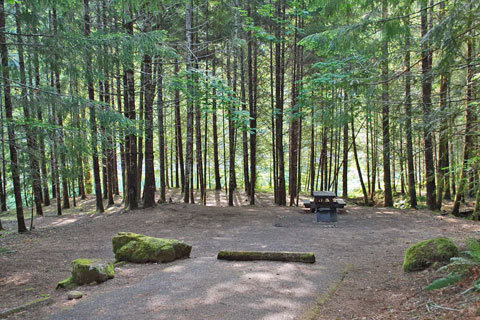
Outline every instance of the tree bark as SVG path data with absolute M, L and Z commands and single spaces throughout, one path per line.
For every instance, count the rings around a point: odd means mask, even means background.
M 438 185 L 436 202 L 436 209 L 441 210 L 444 193 L 445 189 L 448 189 L 449 182 L 448 175 L 449 158 L 448 141 L 448 118 L 444 115 L 448 112 L 447 107 L 448 76 L 446 72 L 441 74 L 440 87 L 440 110 L 444 119 L 441 124 L 439 142 L 439 150 L 438 155 L 439 159 L 438 168 Z M 443 1 L 440 5 L 440 11 L 441 19 L 445 18 L 444 17 L 445 4 Z
M 96 211 L 102 213 L 104 211 L 101 186 L 100 173 L 97 144 L 97 131 L 94 89 L 94 85 L 92 77 L 92 69 L 91 71 L 92 59 L 90 53 L 87 52 L 86 57 L 87 84 L 89 100 L 91 101 L 90 108 L 90 119 L 91 137 L 92 157 L 94 176 L 96 204 Z M 89 0 L 84 0 L 84 35 L 88 38 L 90 35 L 90 15 Z
M 36 132 L 27 125 L 25 129 L 29 154 L 30 168 L 30 175 L 35 206 L 37 215 L 43 216 L 42 204 L 41 197 L 42 199 L 41 181 L 38 158 L 37 160 L 37 145 Z M 18 46 L 18 52 L 20 76 L 20 82 L 22 86 L 21 92 L 22 96 L 23 109 L 24 117 L 27 121 L 31 119 L 30 109 L 32 108 L 32 104 L 28 100 L 27 84 L 25 68 L 25 64 L 23 46 L 23 40 L 20 34 L 22 34 L 21 23 L 20 18 L 21 14 L 20 10 L 20 6 L 17 2 L 15 5 L 15 15 L 16 25 Z
M 343 159 L 342 182 L 342 197 L 345 199 L 349 198 L 348 197 L 348 151 L 349 147 L 348 146 L 349 142 L 348 135 L 348 121 L 345 120 L 345 122 L 343 126 Z M 344 109 L 345 114 L 348 114 L 348 109 L 345 103 Z M 347 94 L 345 91 L 344 95 L 345 99 L 346 103 Z
M 166 190 L 165 173 L 166 169 L 165 160 L 165 140 L 164 117 L 164 113 L 163 90 L 163 67 L 161 59 L 157 59 L 157 98 L 158 120 L 159 145 L 160 177 L 160 197 L 159 202 L 164 203 L 166 200 Z
M 250 198 L 250 205 L 255 205 L 255 190 L 257 178 L 256 158 L 257 142 L 257 103 L 258 81 L 257 73 L 258 71 L 258 59 L 257 61 L 258 53 L 258 47 L 256 43 L 252 38 L 250 33 L 249 39 L 254 42 L 252 43 L 249 42 L 250 47 L 249 58 L 249 103 L 250 103 L 249 108 L 251 120 L 250 121 L 250 168 L 251 179 L 250 180 L 250 190 L 249 194 Z M 254 48 L 254 55 L 253 68 L 251 65 L 251 55 Z M 253 77 L 252 74 L 252 68 L 253 70 Z M 252 101 L 250 102 L 250 98 Z M 249 7 L 250 10 L 250 4 Z
M 217 95 L 215 86 L 213 86 L 212 93 L 212 104 L 213 112 L 212 116 L 213 128 L 212 127 L 213 133 L 213 143 L 214 161 L 215 183 L 215 190 L 221 190 L 221 183 L 220 166 L 219 162 L 218 139 L 217 115 L 217 102 L 216 95 Z M 212 76 L 216 78 L 216 58 L 214 53 L 212 61 Z
M 388 61 L 389 57 L 388 48 L 388 41 L 383 39 L 382 50 L 382 101 L 383 105 L 382 110 L 382 119 L 383 141 L 383 160 L 384 182 L 384 205 L 387 207 L 393 207 L 393 199 L 391 183 L 390 164 L 390 115 L 389 96 Z M 382 0 L 382 19 L 388 19 L 388 5 L 386 0 Z
M 242 261 L 264 260 L 273 261 L 290 262 L 315 263 L 315 257 L 314 253 L 308 252 L 261 252 L 239 251 L 220 251 L 217 256 L 217 259 L 221 260 Z
M 1 144 L 2 166 L 2 183 L 3 181 L 2 190 L 1 205 L 0 212 L 3 212 L 8 210 L 7 205 L 7 199 L 6 186 L 7 182 L 6 165 L 5 140 L 4 135 L 4 129 L 5 125 L 4 118 L 3 106 L 0 106 L 0 112 L 1 130 L 0 134 Z M 48 193 L 48 188 L 47 190 L 47 195 Z
M 201 121 L 201 116 L 200 103 L 199 99 L 195 99 L 194 106 L 195 104 L 195 126 L 196 148 L 195 147 L 196 153 L 197 181 L 199 185 L 200 189 L 200 204 L 206 204 L 206 194 L 204 178 L 203 173 L 204 168 L 203 167 L 202 144 Z M 196 84 L 197 86 L 197 79 Z
M 405 105 L 406 123 L 405 128 L 406 132 L 407 154 L 408 182 L 410 202 L 410 206 L 413 208 L 417 208 L 417 201 L 415 181 L 415 172 L 413 152 L 412 125 L 412 109 L 411 86 L 410 56 L 410 34 L 409 36 L 410 26 L 409 21 L 407 18 L 405 21 L 405 25 L 407 29 L 407 35 L 405 41 L 406 52 L 405 57 Z
M 278 168 L 277 199 L 277 204 L 282 206 L 286 205 L 286 194 L 285 171 L 284 159 L 283 138 L 283 107 L 284 105 L 282 87 L 284 75 L 283 58 L 284 54 L 282 51 L 283 47 L 280 41 L 277 41 L 275 45 L 275 81 L 276 123 L 276 160 Z M 277 19 L 283 19 L 284 0 L 277 0 Z M 275 31 L 275 37 L 280 40 L 283 36 L 283 25 L 278 21 Z
M 193 104 L 191 96 L 192 90 L 192 78 L 191 74 L 192 70 L 192 0 L 187 0 L 186 7 L 186 36 L 187 58 L 186 64 L 187 70 L 187 129 L 186 152 L 186 165 L 185 170 L 184 193 L 184 203 L 190 203 L 190 188 L 193 188 L 193 182 L 190 186 L 191 181 L 193 162 L 193 120 L 194 116 Z
M 352 138 L 352 142 L 354 154 L 354 157 L 360 182 L 364 199 L 364 205 L 367 206 L 369 205 L 368 193 L 367 192 L 364 182 L 359 161 L 357 152 L 357 148 L 355 138 L 354 122 L 355 116 L 354 118 L 352 114 L 351 124 Z
M 228 130 L 229 152 L 229 176 L 228 199 L 228 205 L 233 207 L 234 203 L 235 179 L 235 133 L 233 121 L 233 115 L 235 107 L 233 103 L 228 107 Z M 236 98 L 236 59 L 234 53 L 234 67 L 233 94 Z M 231 74 L 230 65 L 230 57 L 228 54 L 227 59 L 227 78 L 230 78 L 230 72 Z
M 422 105 L 424 118 L 423 121 L 425 156 L 427 204 L 430 210 L 435 210 L 436 206 L 435 179 L 435 169 L 433 155 L 432 126 L 431 102 L 432 82 L 431 66 L 432 54 L 428 41 L 422 41 Z M 425 37 L 428 31 L 427 16 L 427 9 L 426 7 L 422 9 L 421 18 L 421 33 L 423 38 Z M 425 7 L 427 4 L 425 0 Z
M 153 108 L 155 85 L 153 78 L 152 61 L 152 57 L 149 55 L 145 55 L 143 60 L 144 68 L 144 82 L 145 98 L 144 102 L 145 136 L 145 174 L 144 197 L 144 202 L 143 204 L 144 208 L 150 208 L 155 206 L 155 181 L 154 162 L 153 139 Z M 160 156 L 161 167 L 161 184 L 165 189 L 164 162 L 164 155 L 162 151 Z M 163 114 L 158 125 L 162 127 L 162 135 L 160 138 L 160 143 L 164 145 L 163 136 Z M 161 69 L 161 64 L 156 68 Z M 156 75 L 160 76 L 161 70 Z M 158 99 L 162 98 L 159 94 Z M 163 193 L 163 202 L 165 197 Z M 158 87 L 161 88 L 161 83 Z M 161 81 L 158 78 L 157 81 Z
M 459 216 L 459 210 L 461 201 L 462 201 L 467 193 L 469 180 L 467 167 L 472 156 L 472 151 L 475 141 L 475 124 L 474 126 L 475 114 L 474 86 L 473 82 L 474 70 L 473 58 L 474 46 L 473 41 L 470 37 L 467 42 L 467 82 L 466 102 L 465 117 L 465 135 L 463 157 L 460 181 L 455 197 L 454 204 L 452 211 L 452 215 Z
M 0 50 L 2 61 L 2 70 L 4 89 L 5 108 L 6 118 L 9 123 L 7 126 L 9 143 L 11 168 L 12 179 L 16 206 L 16 214 L 17 218 L 18 232 L 26 232 L 27 230 L 23 214 L 23 206 L 21 192 L 21 188 L 18 164 L 18 155 L 15 137 L 15 129 L 13 123 L 13 108 L 11 98 L 10 78 L 8 60 L 8 50 L 6 44 L 6 40 L 5 31 L 6 27 L 5 20 L 5 13 L 4 0 L 0 0 Z
M 133 210 L 138 208 L 138 186 L 137 147 L 137 136 L 133 133 L 129 133 L 126 138 L 127 142 L 126 150 L 127 154 L 127 193 L 128 191 L 127 199 L 124 206 L 129 210 Z M 125 69 L 127 104 L 125 108 L 128 118 L 133 121 L 136 121 L 135 98 L 134 65 L 134 61 L 132 60 L 127 62 Z M 133 36 L 133 27 L 134 23 L 133 14 L 130 7 L 130 15 L 129 20 L 126 24 L 126 32 L 128 36 Z
M 179 162 L 180 170 L 181 189 L 184 193 L 184 187 L 186 182 L 185 175 L 185 168 L 184 161 L 182 137 L 181 124 L 180 101 L 180 91 L 177 87 L 175 90 L 175 124 L 176 144 L 176 148 Z M 175 76 L 179 77 L 178 76 L 179 72 L 179 64 L 177 60 L 175 63 Z M 188 127 L 187 130 L 188 132 Z
M 298 35 L 298 17 L 295 17 L 295 27 L 293 47 L 293 56 L 291 86 L 291 115 L 292 117 L 290 125 L 290 135 L 289 158 L 289 194 L 290 198 L 289 205 L 294 206 L 297 193 L 298 157 L 299 133 L 299 121 L 300 117 L 299 110 L 297 103 L 298 90 L 297 86 L 298 70 L 298 47 L 297 43 Z

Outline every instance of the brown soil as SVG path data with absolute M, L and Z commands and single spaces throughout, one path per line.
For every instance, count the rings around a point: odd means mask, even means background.
M 416 241 L 440 234 L 452 237 L 459 242 L 469 237 L 478 235 L 480 228 L 475 222 L 434 215 L 427 211 L 407 211 L 359 207 L 349 205 L 346 214 L 339 217 L 349 223 L 346 228 L 359 228 L 351 231 L 358 239 L 360 248 L 364 248 L 361 236 L 378 232 L 378 245 L 368 246 L 368 252 L 352 252 L 347 260 L 341 250 L 337 251 L 339 258 L 346 266 L 344 279 L 332 282 L 328 295 L 322 294 L 311 312 L 304 310 L 307 317 L 313 319 L 474 319 L 479 306 L 477 294 L 460 294 L 473 285 L 469 280 L 455 287 L 427 293 L 423 288 L 440 275 L 431 270 L 407 274 L 401 269 L 404 249 Z M 64 292 L 54 290 L 56 282 L 69 276 L 71 260 L 80 257 L 97 257 L 112 258 L 110 238 L 117 231 L 130 231 L 155 235 L 161 225 L 164 232 L 175 235 L 176 231 L 185 228 L 195 229 L 194 220 L 213 222 L 218 219 L 238 224 L 255 224 L 252 207 L 234 208 L 225 213 L 202 206 L 189 206 L 182 204 L 178 190 L 172 190 L 168 196 L 174 204 L 159 205 L 154 209 L 125 212 L 118 197 L 116 205 L 107 209 L 105 214 L 93 214 L 94 198 L 78 203 L 78 207 L 66 211 L 64 216 L 59 217 L 54 214 L 54 203 L 46 212 L 45 217 L 36 217 L 34 221 L 35 230 L 26 234 L 6 233 L 0 239 L 0 311 L 28 302 L 43 296 L 51 295 L 56 306 L 62 308 L 74 305 L 76 301 L 64 302 Z M 276 227 L 286 227 L 297 222 L 289 219 L 301 214 L 299 208 L 282 208 L 272 207 L 269 195 L 259 195 L 259 205 L 253 210 L 275 216 L 270 212 L 277 210 L 289 218 L 273 225 Z M 153 264 L 143 266 L 131 265 L 118 271 L 119 278 L 117 286 L 126 286 L 139 281 L 157 267 Z M 406 221 L 416 227 L 414 232 L 403 231 L 409 238 L 389 239 L 386 226 L 398 223 L 395 227 L 401 229 Z M 211 192 L 208 199 L 208 205 L 225 206 L 225 194 Z M 245 197 L 240 194 L 235 197 L 236 206 L 246 205 Z M 400 246 L 386 249 L 388 240 L 395 240 Z M 8 220 L 3 224 L 14 231 L 15 222 Z M 83 287 L 82 291 L 93 294 L 98 288 Z M 27 311 L 13 317 L 31 318 L 31 314 Z M 338 230 L 326 228 L 326 232 L 333 238 Z M 186 211 L 190 214 L 179 219 L 176 213 Z M 45 308 L 44 312 L 53 312 L 51 308 Z M 337 235 L 344 237 L 347 233 Z M 241 220 L 249 219 L 250 223 Z
M 395 254 L 385 254 L 379 251 L 375 260 L 366 261 L 358 260 L 356 264 L 346 271 L 343 279 L 329 292 L 328 296 L 321 300 L 317 320 L 336 319 L 460 319 L 480 319 L 480 295 L 472 290 L 474 281 L 479 278 L 479 270 L 473 270 L 471 276 L 458 284 L 441 290 L 425 291 L 426 287 L 445 273 L 438 273 L 432 268 L 419 272 L 405 273 L 402 267 L 403 257 L 399 251 Z M 433 220 L 447 222 L 442 229 L 443 232 L 458 240 L 464 240 L 470 237 L 478 237 L 479 228 L 478 223 L 434 214 L 427 210 L 418 210 L 415 214 L 431 216 Z M 467 250 L 461 241 L 457 241 L 461 250 Z
M 381 261 L 375 261 L 375 265 L 359 265 L 354 267 L 346 273 L 345 277 L 336 289 L 329 295 L 329 299 L 322 306 L 317 320 L 332 319 L 474 319 L 480 319 L 477 315 L 480 308 L 479 297 L 478 293 L 463 293 L 473 286 L 473 277 L 457 285 L 441 290 L 426 292 L 425 288 L 434 280 L 441 276 L 432 269 L 414 273 L 404 273 L 398 261 L 393 259 L 385 259 Z

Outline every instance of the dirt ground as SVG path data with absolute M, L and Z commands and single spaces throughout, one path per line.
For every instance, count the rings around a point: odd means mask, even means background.
M 0 311 L 46 296 L 51 296 L 51 304 L 16 314 L 11 319 L 117 319 L 133 315 L 140 319 L 204 319 L 208 318 L 241 319 L 474 319 L 480 307 L 477 294 L 461 294 L 472 284 L 468 281 L 452 288 L 428 293 L 423 288 L 439 275 L 433 271 L 405 274 L 402 269 L 403 254 L 408 246 L 417 241 L 441 235 L 453 238 L 460 244 L 468 237 L 479 237 L 480 226 L 474 222 L 435 215 L 427 211 L 417 211 L 361 207 L 350 204 L 335 224 L 316 224 L 312 215 L 303 213 L 301 209 L 293 207 L 281 208 L 273 206 L 269 196 L 260 194 L 257 207 L 247 206 L 244 195 L 237 194 L 234 208 L 227 208 L 224 192 L 209 192 L 208 207 L 182 204 L 179 190 L 172 190 L 168 196 L 173 203 L 160 205 L 153 209 L 125 212 L 119 200 L 103 214 L 93 214 L 94 198 L 83 201 L 60 217 L 50 211 L 43 217 L 35 217 L 35 230 L 27 234 L 4 233 L 0 238 Z M 67 302 L 65 290 L 55 290 L 56 283 L 70 275 L 70 261 L 79 257 L 112 259 L 111 238 L 118 231 L 130 231 L 155 236 L 180 238 L 195 245 L 191 259 L 164 265 L 151 264 L 143 265 L 128 264 L 117 269 L 116 278 L 98 286 L 83 286 L 84 299 Z M 283 250 L 314 251 L 317 257 L 315 265 L 285 264 L 271 262 L 226 264 L 215 260 L 215 253 L 220 249 Z M 15 230 L 14 220 L 8 218 L 1 221 L 11 230 Z M 134 297 L 141 299 L 132 306 L 126 306 L 121 302 Z M 170 306 L 169 301 L 175 301 L 175 306 Z

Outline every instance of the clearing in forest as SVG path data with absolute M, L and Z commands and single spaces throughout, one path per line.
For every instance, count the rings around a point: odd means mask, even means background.
M 392 306 L 385 304 L 383 311 L 377 303 L 392 300 L 392 292 L 397 292 L 396 314 L 406 318 L 426 307 L 404 304 L 401 299 L 407 299 L 416 292 L 405 293 L 406 280 L 419 275 L 404 275 L 402 269 L 403 253 L 408 246 L 417 241 L 442 235 L 462 240 L 480 230 L 472 222 L 436 216 L 426 212 L 350 206 L 335 224 L 315 223 L 314 215 L 302 213 L 300 208 L 269 206 L 265 196 L 264 206 L 222 207 L 191 205 L 176 203 L 160 205 L 152 209 L 126 212 L 119 208 L 103 215 L 87 215 L 71 214 L 59 217 L 51 215 L 35 219 L 36 230 L 29 234 L 10 234 L 0 239 L 0 245 L 11 253 L 0 254 L 1 275 L 0 280 L 1 309 L 9 308 L 45 295 L 51 295 L 52 304 L 17 314 L 12 318 L 66 319 L 254 319 L 335 318 L 335 313 L 341 311 L 342 317 L 368 315 L 373 305 L 378 314 L 392 314 Z M 155 236 L 181 239 L 193 245 L 191 258 L 164 264 L 126 264 L 119 267 L 115 278 L 100 285 L 79 287 L 85 296 L 81 300 L 67 301 L 65 290 L 54 290 L 56 282 L 69 276 L 71 261 L 77 258 L 98 258 L 113 259 L 111 239 L 118 231 L 128 231 Z M 223 249 L 229 250 L 302 251 L 313 251 L 318 259 L 315 264 L 286 263 L 261 261 L 249 262 L 217 261 L 216 254 Z M 361 274 L 370 285 L 364 288 L 349 284 L 352 289 L 347 295 L 348 302 L 331 306 L 328 299 L 335 301 L 334 289 L 344 295 L 341 281 L 352 281 L 356 274 Z M 398 287 L 387 290 L 368 290 L 382 285 L 381 278 L 391 285 L 398 283 Z M 358 295 L 362 295 L 363 303 L 359 303 Z

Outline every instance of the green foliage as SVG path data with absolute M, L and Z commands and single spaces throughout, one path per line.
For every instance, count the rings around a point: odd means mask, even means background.
M 469 275 L 472 268 L 476 268 L 480 267 L 480 243 L 474 237 L 467 240 L 468 250 L 462 252 L 462 256 L 451 258 L 450 263 L 447 265 L 439 269 L 439 271 L 445 271 L 450 272 L 445 276 L 436 280 L 425 289 L 428 290 L 434 290 L 443 288 L 457 283 Z M 473 289 L 480 291 L 480 279 L 477 279 L 474 283 Z
M 408 272 L 422 270 L 426 268 L 435 262 L 440 262 L 447 261 L 458 254 L 458 248 L 451 240 L 443 237 L 431 239 L 422 241 L 415 244 L 408 248 L 405 254 L 403 266 L 405 272 Z
M 458 283 L 462 278 L 462 276 L 458 274 L 452 273 L 451 273 L 446 276 L 440 279 L 438 279 L 433 282 L 426 289 L 427 291 L 441 289 L 454 284 Z

